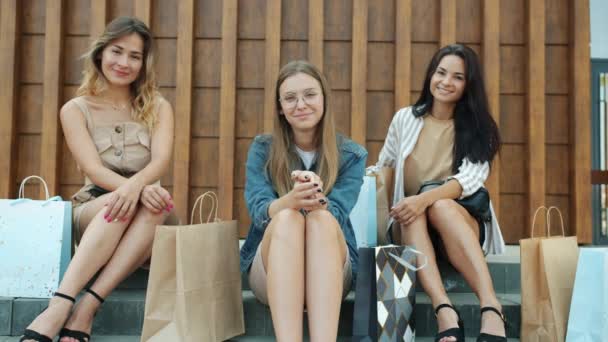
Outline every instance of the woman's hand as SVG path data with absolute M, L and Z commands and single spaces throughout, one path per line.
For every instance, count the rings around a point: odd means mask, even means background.
M 322 190 L 319 183 L 309 182 L 296 182 L 293 187 L 291 191 L 284 196 L 288 207 L 299 210 L 299 209 L 303 209 L 315 207 L 323 201 L 326 203 L 326 200 L 322 198 L 317 199 L 317 194 L 322 194 Z
M 323 193 L 323 183 L 320 177 L 315 173 L 311 171 L 306 171 L 296 170 L 292 172 L 292 179 L 295 184 L 303 184 L 311 182 L 318 185 L 318 189 L 311 198 L 316 200 L 314 205 L 301 208 L 309 212 L 318 209 L 326 209 L 328 204 L 328 200 Z
M 317 184 L 322 188 L 323 187 L 323 183 L 320 177 L 315 173 L 311 171 L 306 171 L 296 170 L 291 173 L 291 177 L 295 184 L 296 183 L 302 183 L 311 182 Z
M 141 193 L 140 201 L 144 206 L 154 213 L 159 214 L 164 210 L 169 212 L 173 209 L 174 205 L 172 198 L 168 191 L 159 185 L 145 185 Z
M 132 217 L 135 212 L 140 195 L 145 184 L 140 183 L 137 179 L 131 178 L 110 194 L 106 207 L 104 218 L 107 222 L 122 220 Z
M 402 225 L 406 226 L 414 222 L 417 217 L 423 214 L 430 204 L 426 200 L 424 196 L 418 195 L 406 197 L 394 206 L 389 213 L 390 216 L 396 220 Z

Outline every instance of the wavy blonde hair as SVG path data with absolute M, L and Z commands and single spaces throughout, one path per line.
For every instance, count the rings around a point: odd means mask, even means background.
M 287 194 L 292 188 L 291 172 L 294 165 L 298 165 L 299 158 L 296 151 L 292 127 L 284 116 L 280 114 L 281 107 L 279 89 L 283 82 L 288 78 L 299 73 L 309 75 L 318 81 L 321 87 L 324 101 L 323 110 L 323 115 L 317 126 L 314 141 L 317 153 L 317 167 L 315 171 L 324 183 L 323 189 L 326 194 L 330 192 L 337 179 L 339 164 L 339 157 L 335 127 L 333 115 L 330 109 L 330 89 L 327 81 L 321 72 L 310 62 L 302 60 L 296 60 L 288 63 L 280 70 L 275 88 L 275 110 L 273 136 L 270 152 L 270 157 L 267 162 L 266 167 L 270 175 L 275 189 L 280 196 Z
M 106 27 L 103 34 L 91 44 L 90 50 L 83 55 L 84 63 L 83 80 L 77 91 L 77 96 L 97 96 L 107 88 L 107 80 L 102 71 L 101 65 L 102 53 L 107 46 L 117 39 L 134 33 L 138 34 L 144 43 L 142 67 L 136 80 L 129 85 L 132 98 L 131 105 L 131 115 L 133 119 L 142 123 L 152 132 L 157 121 L 156 103 L 160 94 L 157 89 L 153 64 L 153 39 L 149 28 L 141 21 L 136 18 L 123 16 L 112 20 Z

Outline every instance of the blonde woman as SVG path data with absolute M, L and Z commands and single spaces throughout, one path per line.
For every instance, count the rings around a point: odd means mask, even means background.
M 362 182 L 367 154 L 366 150 L 349 139 L 336 135 L 330 104 L 329 88 L 325 79 L 317 68 L 305 61 L 293 61 L 283 67 L 276 83 L 276 110 L 273 133 L 256 137 L 249 150 L 246 168 L 245 198 L 252 222 L 247 239 L 241 250 L 241 270 L 249 273 L 249 281 L 253 292 L 261 302 L 270 306 L 277 341 L 302 341 L 303 329 L 303 310 L 307 309 L 311 341 L 336 341 L 341 299 L 349 291 L 358 260 L 355 238 L 349 215 L 356 201 Z
M 62 107 L 60 117 L 67 144 L 80 169 L 85 175 L 85 186 L 73 196 L 73 222 L 75 239 L 79 246 L 49 306 L 26 329 L 21 341 L 49 342 L 59 333 L 61 342 L 89 342 L 94 315 L 103 301 L 119 283 L 150 258 L 155 226 L 164 222 L 173 206 L 170 194 L 159 185 L 159 179 L 167 171 L 173 146 L 173 112 L 171 106 L 157 91 L 153 68 L 153 40 L 149 29 L 139 20 L 129 17 L 120 17 L 109 23 L 101 37 L 96 40 L 85 56 L 85 68 L 83 80 L 76 97 Z M 103 266 L 101 272 L 76 305 L 74 298 Z

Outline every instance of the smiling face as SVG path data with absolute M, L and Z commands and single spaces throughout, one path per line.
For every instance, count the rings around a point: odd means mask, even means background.
M 143 59 L 144 43 L 141 37 L 136 32 L 116 39 L 109 43 L 102 52 L 101 57 L 101 67 L 103 74 L 110 84 L 118 86 L 128 86 L 138 78 L 143 65 Z
M 455 55 L 447 55 L 441 59 L 441 60 L 431 78 L 430 85 L 430 91 L 434 99 L 434 101 L 450 105 L 455 104 L 459 101 L 463 94 L 466 86 L 466 82 L 465 67 L 463 59 Z
M 280 106 L 280 115 L 284 115 L 286 119 L 294 131 L 298 132 L 309 132 L 316 129 L 316 127 L 322 118 L 324 113 L 324 99 L 322 89 L 320 82 L 313 77 L 305 73 L 299 72 L 285 79 L 283 83 L 279 86 Z

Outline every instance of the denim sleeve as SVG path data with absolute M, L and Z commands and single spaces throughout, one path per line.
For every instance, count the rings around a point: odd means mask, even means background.
M 278 198 L 277 194 L 274 190 L 271 182 L 267 174 L 265 166 L 268 156 L 268 147 L 261 143 L 256 138 L 249 149 L 246 168 L 245 200 L 253 225 L 261 228 L 265 227 L 270 220 L 268 213 L 268 208 L 272 201 Z
M 337 220 L 341 227 L 345 227 L 351 212 L 357 200 L 363 181 L 367 156 L 367 152 L 359 155 L 353 153 L 353 157 L 346 161 L 341 168 L 335 184 L 328 196 L 329 202 L 328 209 Z

